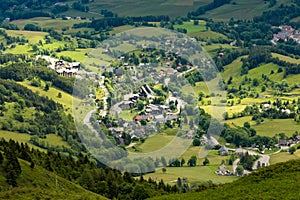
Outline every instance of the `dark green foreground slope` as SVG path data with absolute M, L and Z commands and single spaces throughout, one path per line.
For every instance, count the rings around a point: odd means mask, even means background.
M 53 173 L 46 170 L 36 165 L 33 169 L 30 167 L 30 163 L 19 159 L 20 164 L 22 169 L 22 174 L 17 178 L 18 183 L 18 187 L 12 188 L 6 183 L 5 173 L 3 168 L 4 167 L 0 166 L 0 199 L 20 199 L 24 200 L 45 199 L 53 199 L 57 200 L 62 199 L 76 199 L 83 199 L 87 200 L 106 199 L 106 198 L 86 190 L 79 186 L 62 178 L 57 176 Z
M 212 199 L 265 199 L 300 199 L 299 185 L 300 183 L 300 160 L 294 160 L 284 163 L 279 163 L 266 168 L 262 169 L 258 172 L 252 174 L 248 176 L 242 178 L 232 183 L 226 184 L 213 189 L 203 190 L 205 191 L 191 193 L 171 195 L 158 197 L 153 199 L 169 200 L 170 199 L 179 199 L 190 200 L 194 199 L 196 200 L 203 199 L 207 200 Z

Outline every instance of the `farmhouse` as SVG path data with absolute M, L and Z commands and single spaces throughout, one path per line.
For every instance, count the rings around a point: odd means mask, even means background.
M 227 148 L 224 146 L 222 146 L 218 151 L 219 155 L 227 156 L 229 152 L 228 148 Z

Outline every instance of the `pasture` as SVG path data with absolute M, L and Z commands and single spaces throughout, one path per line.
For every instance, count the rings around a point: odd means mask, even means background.
M 0 138 L 4 138 L 5 140 L 9 140 L 11 139 L 19 142 L 20 143 L 27 143 L 29 147 L 37 149 L 44 151 L 46 151 L 46 150 L 41 148 L 34 145 L 29 142 L 31 137 L 29 134 L 25 134 L 14 132 L 0 130 Z M 44 139 L 39 139 L 52 146 L 63 146 L 67 148 L 70 148 L 69 144 L 66 142 L 62 140 L 62 138 L 54 134 L 50 134 L 45 136 L 47 137 Z
M 185 22 L 181 25 L 175 25 L 174 27 L 175 31 L 177 28 L 182 28 L 186 29 L 188 34 L 206 30 L 205 23 L 206 25 L 206 22 L 202 20 L 199 20 L 199 25 L 194 25 L 194 22 L 193 21 Z
M 88 22 L 88 20 L 73 20 L 75 19 L 68 20 L 64 20 L 60 18 L 54 19 L 53 19 L 46 17 L 35 17 L 37 18 L 26 19 L 16 20 L 11 22 L 12 24 L 17 25 L 20 29 L 24 29 L 24 26 L 27 24 L 33 24 L 39 26 L 43 28 L 53 28 L 57 31 L 62 31 L 63 28 L 67 28 L 71 29 L 75 23 L 76 24 L 86 22 Z
M 298 59 L 287 56 L 275 53 L 272 53 L 272 57 L 277 58 L 279 58 L 281 60 L 292 63 L 296 64 L 300 64 L 300 59 Z
M 282 152 L 275 154 L 270 155 L 270 163 L 271 165 L 282 162 L 286 162 L 293 159 L 299 159 L 300 157 L 300 150 L 298 150 L 293 154 L 288 153 L 290 152 Z
M 66 113 L 70 113 L 72 112 L 73 96 L 69 94 L 54 87 L 50 87 L 48 91 L 46 91 L 42 88 L 41 87 L 37 87 L 31 86 L 29 82 L 20 82 L 18 83 L 26 87 L 34 92 L 39 92 L 37 93 L 41 96 L 46 96 L 51 99 L 63 105 L 65 110 L 68 112 Z M 60 98 L 58 97 L 58 93 L 60 93 L 62 94 L 62 98 Z
M 183 1 L 179 0 L 165 0 L 167 1 L 159 0 L 155 0 L 151 1 L 145 0 L 134 1 L 130 0 L 123 1 L 113 0 L 94 0 L 94 2 L 89 4 L 90 10 L 92 12 L 99 13 L 101 9 L 106 9 L 110 10 L 115 13 L 116 13 L 120 16 L 134 16 L 157 15 L 168 15 L 171 17 L 186 16 L 189 11 L 195 10 L 201 5 L 205 5 L 211 2 L 211 0 L 187 0 Z
M 7 34 L 14 37 L 23 37 L 29 40 L 29 43 L 34 44 L 34 43 L 38 43 L 40 41 L 38 40 L 43 40 L 44 38 L 48 33 L 43 32 L 31 31 L 14 30 L 6 30 Z
M 253 1 L 245 0 L 237 0 L 239 1 L 235 1 L 235 4 L 231 3 L 232 4 L 226 4 L 213 10 L 207 12 L 201 17 L 212 18 L 215 20 L 220 21 L 229 20 L 230 18 L 239 19 L 251 19 L 255 16 L 261 15 L 263 11 L 267 10 L 269 5 L 262 0 L 251 0 Z
M 296 131 L 300 132 L 300 124 L 299 124 L 292 119 L 265 119 L 265 122 L 261 124 L 257 125 L 253 125 L 252 128 L 253 128 L 257 131 L 257 135 L 266 136 L 272 137 L 279 133 L 284 133 L 288 136 L 292 136 L 292 134 Z

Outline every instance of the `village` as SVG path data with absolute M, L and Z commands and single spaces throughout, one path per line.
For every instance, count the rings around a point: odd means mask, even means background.
M 300 32 L 299 30 L 295 30 L 292 26 L 286 25 L 282 25 L 278 27 L 275 28 L 279 28 L 281 31 L 278 33 L 273 35 L 273 39 L 270 41 L 275 45 L 277 45 L 277 43 L 280 39 L 281 40 L 285 42 L 286 42 L 290 39 L 295 41 L 296 43 L 300 44 Z

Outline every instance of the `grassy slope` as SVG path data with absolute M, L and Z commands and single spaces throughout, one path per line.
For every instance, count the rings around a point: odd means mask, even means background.
M 160 197 L 152 198 L 155 199 L 183 199 L 188 200 L 197 199 L 203 199 L 207 200 L 212 199 L 300 199 L 300 193 L 296 192 L 292 192 L 298 190 L 298 186 L 300 182 L 300 159 L 285 163 L 281 163 L 265 168 L 261 169 L 259 172 L 251 174 L 232 183 L 221 186 L 215 189 L 210 189 L 195 193 L 191 193 L 170 195 Z
M 168 15 L 172 17 L 181 16 L 185 16 L 189 11 L 194 10 L 201 5 L 205 5 L 213 0 L 184 0 L 186 1 L 178 0 L 154 0 L 150 1 L 146 0 L 141 0 L 137 1 L 127 0 L 122 1 L 116 0 L 94 0 L 94 2 L 89 5 L 91 11 L 99 13 L 100 10 L 105 8 L 114 12 L 118 13 L 119 16 L 132 16 L 155 15 Z
M 38 92 L 40 96 L 46 96 L 58 103 L 62 104 L 67 112 L 70 113 L 72 112 L 73 96 L 67 93 L 53 87 L 50 87 L 49 91 L 46 91 L 39 87 L 36 87 L 32 86 L 27 82 L 20 82 L 18 83 L 26 87 L 34 92 Z M 62 98 L 58 98 L 58 93 L 60 93 L 62 94 Z
M 275 57 L 276 59 L 276 57 L 280 59 L 281 60 L 292 63 L 299 64 L 300 64 L 300 59 L 290 58 L 292 57 L 281 55 L 282 54 L 272 53 L 272 57 Z
M 69 28 L 71 29 L 74 24 L 82 23 L 83 22 L 87 22 L 87 20 L 71 20 L 53 19 L 45 17 L 35 17 L 37 18 L 27 19 L 16 20 L 12 22 L 10 22 L 16 25 L 21 29 L 23 29 L 25 25 L 30 23 L 33 24 L 37 25 L 44 28 L 53 28 L 57 31 L 61 31 L 64 28 Z
M 21 199 L 25 200 L 40 199 L 88 199 L 106 199 L 106 198 L 86 190 L 79 186 L 62 178 L 57 176 L 53 173 L 46 170 L 38 166 L 33 169 L 30 168 L 28 162 L 19 159 L 22 169 L 22 173 L 18 179 L 17 178 L 18 187 L 14 188 L 10 188 L 5 181 L 4 173 L 1 165 L 0 170 L 0 185 L 1 189 L 0 194 L 0 199 Z
M 28 134 L 24 134 L 13 132 L 6 131 L 0 130 L 0 138 L 5 138 L 3 139 L 7 140 L 11 139 L 20 142 L 27 143 L 30 147 L 40 149 L 38 150 L 42 150 L 42 148 L 40 148 L 30 143 L 29 142 L 31 136 Z M 54 134 L 48 134 L 45 139 L 41 139 L 39 140 L 44 141 L 50 145 L 55 146 L 63 146 L 69 148 L 70 148 L 69 144 L 66 142 L 62 140 L 62 138 Z
M 276 5 L 272 8 L 268 8 L 269 4 L 270 3 L 266 3 L 266 1 L 262 0 L 236 0 L 229 4 L 227 4 L 220 7 L 207 12 L 201 17 L 211 18 L 215 20 L 216 21 L 221 21 L 228 20 L 233 17 L 235 19 L 252 19 L 253 17 L 261 15 L 264 11 L 276 8 L 280 6 L 282 4 L 286 5 L 291 3 L 291 1 L 281 0 L 277 0 L 277 1 Z M 235 5 L 231 4 L 234 2 L 237 4 Z

